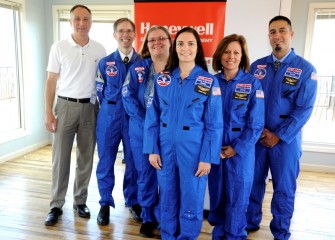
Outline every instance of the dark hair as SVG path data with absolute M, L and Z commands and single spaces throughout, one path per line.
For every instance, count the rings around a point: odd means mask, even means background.
M 269 28 L 271 24 L 271 23 L 275 21 L 279 21 L 281 20 L 287 22 L 290 28 L 291 29 L 292 29 L 292 25 L 290 19 L 284 16 L 279 15 L 273 18 L 269 21 Z
M 165 27 L 161 26 L 152 26 L 147 32 L 146 34 L 140 50 L 140 55 L 142 59 L 149 57 L 151 57 L 148 47 L 148 37 L 150 33 L 154 31 L 159 29 L 160 30 L 164 31 L 169 40 L 171 47 L 170 45 L 169 54 L 170 56 L 172 52 L 172 40 L 170 35 L 168 31 Z
M 198 35 L 197 31 L 190 27 L 185 27 L 178 31 L 176 35 L 174 40 L 172 53 L 169 58 L 167 66 L 168 66 L 167 69 L 171 72 L 179 65 L 179 61 L 178 56 L 176 50 L 176 42 L 180 34 L 187 32 L 191 33 L 195 36 L 197 44 L 197 52 L 195 60 L 195 63 L 205 70 L 205 71 L 209 71 L 208 70 L 204 56 L 204 53 L 199 34 Z
M 91 11 L 87 6 L 78 4 L 78 5 L 73 6 L 70 11 L 70 14 L 72 14 L 75 9 L 79 8 L 83 8 L 86 9 L 91 15 Z
M 223 54 L 227 47 L 230 43 L 235 41 L 239 43 L 241 47 L 242 52 L 241 53 L 241 61 L 238 67 L 246 72 L 250 72 L 250 63 L 248 49 L 246 40 L 244 36 L 235 34 L 232 34 L 227 36 L 222 39 L 217 47 L 213 56 L 212 67 L 213 65 L 213 70 L 217 72 L 223 68 L 221 60 Z
M 117 30 L 117 28 L 121 23 L 126 21 L 130 23 L 134 32 L 135 32 L 135 26 L 134 22 L 127 18 L 121 18 L 117 19 L 114 23 L 113 26 L 114 34 Z

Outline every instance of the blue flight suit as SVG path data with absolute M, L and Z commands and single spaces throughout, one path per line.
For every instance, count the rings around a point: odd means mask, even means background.
M 152 104 L 147 111 L 144 130 L 144 152 L 160 154 L 163 168 L 157 172 L 160 194 L 160 214 L 159 218 L 161 235 L 163 240 L 176 239 L 197 239 L 202 227 L 204 198 L 206 188 L 207 176 L 199 177 L 194 176 L 200 162 L 214 163 L 218 164 L 220 160 L 220 152 L 223 130 L 221 93 L 217 79 L 196 64 L 188 77 L 183 80 L 180 77 L 180 70 L 178 66 L 171 74 L 163 72 L 157 76 L 155 83 L 154 98 Z
M 130 207 L 138 203 L 137 196 L 137 173 L 133 161 L 131 153 L 129 135 L 129 118 L 124 109 L 122 99 L 122 87 L 126 77 L 127 69 L 134 63 L 140 60 L 140 56 L 134 51 L 132 58 L 126 66 L 122 60 L 119 51 L 116 51 L 100 60 L 97 71 L 96 84 L 97 94 L 100 105 L 100 109 L 98 114 L 96 130 L 98 153 L 99 159 L 96 171 L 99 192 L 101 198 L 99 202 L 101 206 L 108 205 L 115 208 L 114 200 L 112 196 L 112 192 L 115 184 L 114 166 L 120 142 L 122 140 L 123 146 L 124 158 L 126 162 L 126 167 L 124 175 L 123 187 L 123 191 L 126 205 Z
M 223 72 L 215 75 L 220 85 L 222 95 L 224 124 L 223 139 L 222 146 L 230 146 L 236 151 L 236 155 L 227 159 L 222 159 L 220 165 L 213 165 L 210 173 L 208 177 L 208 184 L 210 199 L 210 210 L 208 218 L 209 223 L 215 226 L 212 233 L 212 239 L 223 239 L 224 235 L 227 240 L 234 239 L 246 239 L 247 233 L 245 230 L 247 223 L 245 213 L 247 209 L 254 174 L 255 154 L 255 145 L 259 138 L 264 126 L 264 94 L 262 90 L 261 84 L 258 79 L 240 69 L 235 77 L 229 81 L 225 81 Z
M 153 66 L 151 58 L 147 58 L 137 62 L 130 68 L 122 90 L 124 107 L 130 118 L 129 121 L 129 129 L 130 143 L 135 167 L 138 173 L 137 186 L 138 184 L 138 195 L 137 195 L 139 203 L 142 207 L 141 217 L 144 223 L 148 221 L 151 222 L 157 222 L 154 213 L 154 207 L 156 206 L 158 199 L 158 186 L 156 169 L 150 165 L 148 154 L 143 154 L 143 139 L 145 115 L 146 115 L 145 93 L 148 77 Z M 152 101 L 152 94 L 150 94 L 149 102 Z M 153 86 L 150 92 L 153 92 Z
M 255 61 L 251 66 L 251 73 L 260 80 L 264 91 L 265 99 L 265 127 L 278 136 L 281 140 L 272 148 L 267 148 L 258 142 L 256 145 L 256 156 L 254 180 L 249 205 L 247 212 L 248 228 L 253 229 L 259 227 L 262 217 L 262 204 L 264 197 L 266 185 L 265 181 L 270 167 L 274 191 L 271 204 L 271 210 L 273 218 L 270 224 L 271 231 L 275 238 L 280 239 L 289 239 L 291 234 L 289 229 L 291 220 L 294 210 L 294 203 L 296 188 L 296 182 L 300 169 L 299 161 L 302 153 L 301 146 L 302 142 L 301 129 L 308 120 L 312 113 L 317 91 L 316 71 L 313 65 L 301 57 L 295 54 L 293 48 L 288 56 L 284 59 L 276 74 L 274 67 L 273 56 L 271 55 Z

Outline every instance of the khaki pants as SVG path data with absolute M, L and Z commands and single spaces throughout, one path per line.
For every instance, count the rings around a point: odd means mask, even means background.
M 52 200 L 50 203 L 50 208 L 62 208 L 65 202 L 65 198 L 68 186 L 70 173 L 71 155 L 74 139 L 76 137 L 77 146 L 76 155 L 77 154 L 73 194 L 74 198 L 74 204 L 85 204 L 87 199 L 87 190 L 91 175 L 93 163 L 93 159 L 96 141 L 96 137 L 95 133 L 96 125 L 97 106 L 90 103 L 78 103 L 65 100 L 58 98 L 56 105 L 55 112 L 57 120 L 57 131 L 54 133 L 52 153 L 52 183 L 51 194 Z

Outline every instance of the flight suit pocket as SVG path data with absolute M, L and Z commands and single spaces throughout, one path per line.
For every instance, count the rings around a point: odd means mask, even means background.
M 203 95 L 201 97 L 199 93 L 199 96 L 194 96 L 186 105 L 184 113 L 185 125 L 188 125 L 195 122 L 201 121 L 201 117 L 202 118 L 205 106 L 205 101 L 207 100 L 207 96 Z M 190 122 L 187 121 L 187 118 L 189 118 Z
M 233 113 L 236 119 L 240 119 L 245 117 L 248 109 L 247 108 L 249 101 L 239 100 L 233 100 L 232 103 L 232 107 Z

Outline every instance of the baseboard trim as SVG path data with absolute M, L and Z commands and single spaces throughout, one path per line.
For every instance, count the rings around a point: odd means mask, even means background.
M 0 157 L 0 163 L 2 163 L 12 159 L 14 159 L 37 149 L 43 147 L 47 145 L 52 144 L 52 140 L 47 140 L 37 144 L 27 147 L 13 153 L 3 156 Z M 305 164 L 301 163 L 300 168 L 301 166 L 301 170 L 305 171 L 316 172 L 320 172 L 335 173 L 335 166 L 317 165 L 309 164 Z M 74 146 L 76 145 L 74 142 Z
M 318 165 L 308 164 L 301 164 L 300 166 L 301 170 L 305 171 L 316 172 L 333 173 L 335 173 L 335 166 Z
M 25 148 L 19 150 L 15 152 L 0 157 L 0 163 L 1 163 L 17 158 L 22 156 L 28 153 L 38 149 L 45 146 L 49 144 L 51 144 L 51 140 L 48 140 L 41 142 L 37 144 L 32 145 Z

